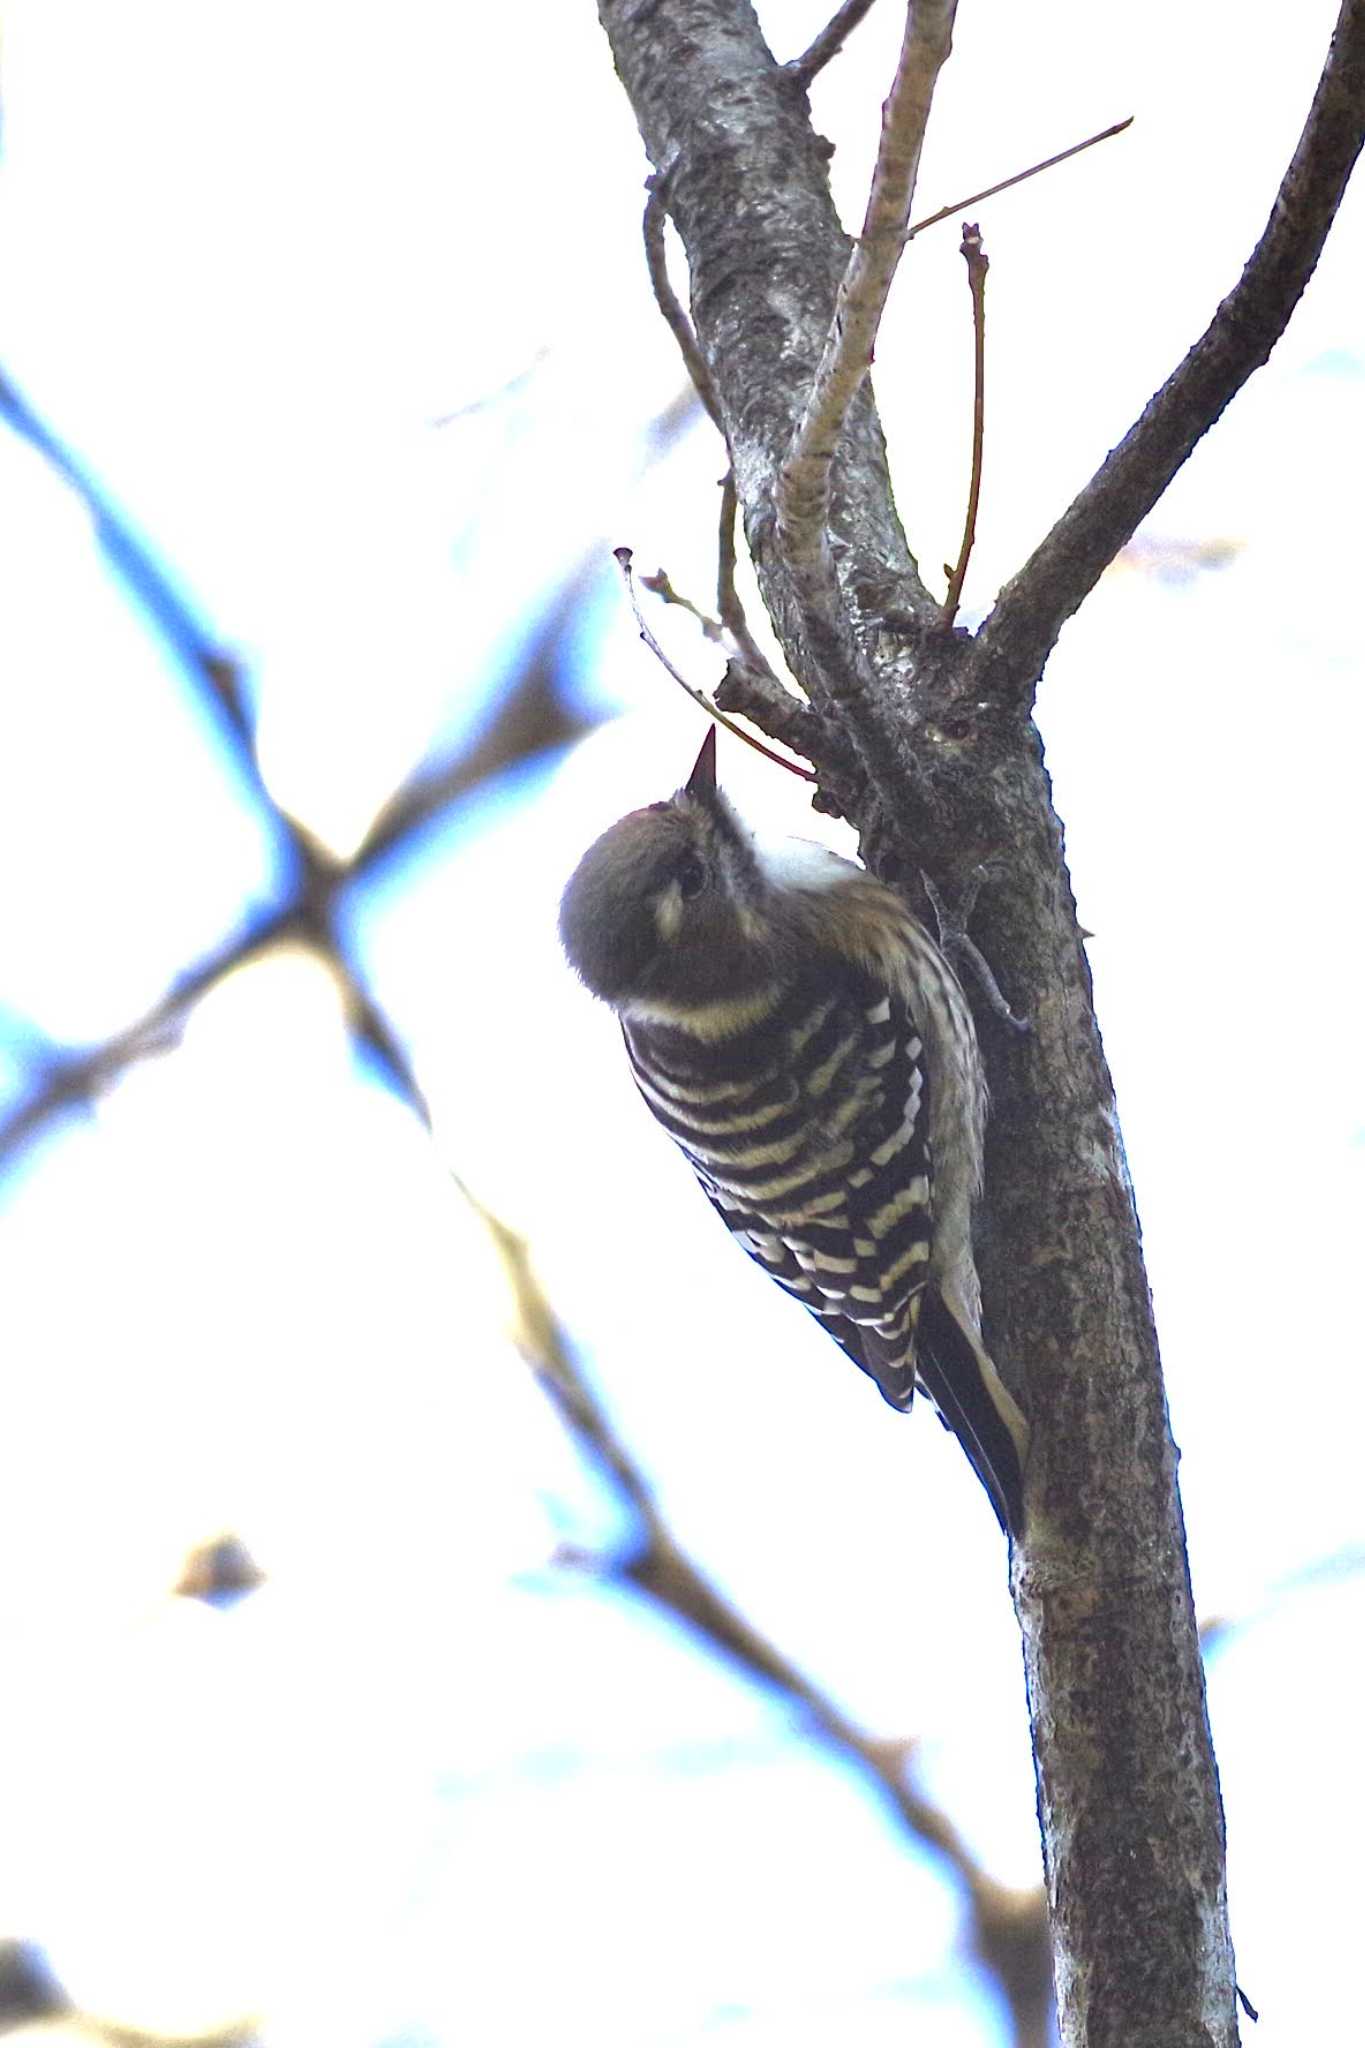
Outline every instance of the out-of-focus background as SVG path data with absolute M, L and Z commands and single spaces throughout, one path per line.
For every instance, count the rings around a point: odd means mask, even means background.
M 974 2048 L 1026 2038 L 973 1948 L 993 1880 L 1027 1918 L 1039 1857 L 1019 1660 L 998 1537 L 963 1460 L 926 1413 L 903 1423 L 729 1243 L 632 1093 L 611 1020 L 570 985 L 553 934 L 557 891 L 588 839 L 686 774 L 702 726 L 637 641 L 608 550 L 622 541 L 709 607 L 721 455 L 651 301 L 639 248 L 644 157 L 591 9 L 18 0 L 4 41 L 0 240 L 0 1273 L 5 1478 L 0 1494 L 0 2020 L 17 2039 L 236 2038 L 279 2048 L 858 2043 Z M 1229 1832 L 1233 1929 L 1263 2048 L 1337 2037 L 1355 1990 L 1365 1400 L 1356 1294 L 1365 1145 L 1359 1038 L 1360 478 L 1365 451 L 1365 198 L 1355 189 L 1288 335 L 1061 641 L 1039 707 L 1119 1092 L 1166 1354 Z M 973 212 L 991 257 L 986 495 L 964 617 L 973 623 L 1197 333 L 1252 247 L 1307 108 L 1335 9 L 970 1 L 941 87 L 919 190 L 922 214 L 1133 112 L 1128 135 Z M 971 323 L 953 222 L 913 245 L 879 346 L 876 378 L 910 541 L 928 572 L 956 551 L 968 462 Z M 857 226 L 902 19 L 884 0 L 812 92 L 845 219 Z M 798 784 L 723 740 L 722 777 L 755 818 L 819 835 Z M 655 629 L 699 683 L 724 661 L 685 612 L 654 610 Z M 760 9 L 780 58 L 806 46 L 830 0 Z M 681 1550 L 716 1600 L 688 1626 L 656 1566 Z

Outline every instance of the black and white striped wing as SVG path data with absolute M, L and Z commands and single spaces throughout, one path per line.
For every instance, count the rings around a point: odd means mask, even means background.
M 647 1102 L 685 1153 L 710 1201 L 747 1254 L 817 1316 L 896 1408 L 909 1408 L 915 1387 L 915 1333 L 929 1267 L 932 1233 L 927 1077 L 920 1038 L 904 999 L 850 965 L 833 977 L 827 966 L 809 992 L 794 991 L 779 1019 L 765 1019 L 763 1055 L 732 1042 L 727 1056 L 738 1079 L 723 1078 L 714 1052 L 691 1072 L 678 1068 L 678 1043 L 662 1046 L 648 1034 L 628 1033 L 633 1066 Z
M 864 1106 L 850 1133 L 853 1155 L 842 1176 L 843 1202 L 835 1209 L 811 1214 L 774 1232 L 785 1258 L 781 1272 L 763 1255 L 766 1267 L 815 1314 L 894 1408 L 908 1410 L 916 1388 L 917 1333 L 932 1251 L 932 1184 L 928 1129 L 928 1082 L 920 1036 L 904 999 L 861 977 L 847 1005 L 860 1031 L 857 1065 Z

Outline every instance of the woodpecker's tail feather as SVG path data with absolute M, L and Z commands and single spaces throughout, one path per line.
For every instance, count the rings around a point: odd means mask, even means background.
M 936 1286 L 919 1289 L 904 1312 L 906 1324 L 889 1330 L 875 1325 L 858 1325 L 844 1319 L 826 1323 L 851 1359 L 873 1379 L 887 1403 L 902 1413 L 910 1410 L 917 1385 L 930 1397 L 946 1427 L 956 1435 L 991 1502 L 1003 1531 L 1012 1538 L 1021 1535 L 1024 1523 L 1022 1466 L 1028 1428 L 982 1345 L 970 1334 L 966 1310 L 960 1318 Z
M 1024 1524 L 1022 1459 L 1019 1439 L 1026 1427 L 994 1369 L 941 1296 L 933 1287 L 926 1289 L 918 1326 L 917 1378 L 959 1441 L 990 1499 L 1004 1533 L 1013 1538 L 1021 1536 Z

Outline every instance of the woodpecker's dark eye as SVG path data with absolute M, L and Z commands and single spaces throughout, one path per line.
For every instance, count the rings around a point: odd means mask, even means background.
M 696 897 L 706 886 L 707 877 L 706 870 L 702 862 L 694 856 L 688 856 L 682 861 L 677 870 L 676 877 L 682 897 L 689 900 Z

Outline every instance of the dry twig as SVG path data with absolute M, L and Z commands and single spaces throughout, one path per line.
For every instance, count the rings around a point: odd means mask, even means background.
M 947 568 L 949 581 L 943 609 L 943 627 L 951 630 L 959 607 L 961 593 L 974 542 L 981 487 L 984 434 L 985 313 L 985 281 L 990 263 L 982 245 L 979 228 L 975 224 L 963 223 L 961 251 L 966 261 L 972 304 L 974 343 L 974 395 L 970 479 L 963 536 L 956 565 Z
M 811 771 L 775 752 L 737 723 L 697 686 L 691 683 L 668 657 L 646 622 L 638 601 L 632 565 L 632 549 L 622 546 L 612 551 L 622 572 L 633 614 L 642 640 L 670 676 L 687 695 L 714 720 L 762 756 L 802 779 L 813 782 L 817 779 Z
M 983 201 L 1032 178 L 1105 140 L 1120 134 L 1133 125 L 1134 116 L 1129 116 L 1107 128 L 1023 170 L 985 188 L 955 201 L 915 223 L 907 230 L 905 239 L 909 241 L 967 207 Z
M 668 191 L 675 165 L 670 164 L 647 180 L 648 196 L 642 224 L 647 270 L 658 309 L 675 338 L 693 386 L 706 411 L 723 436 L 725 430 L 715 389 L 688 315 L 674 291 L 668 275 L 665 235 Z

